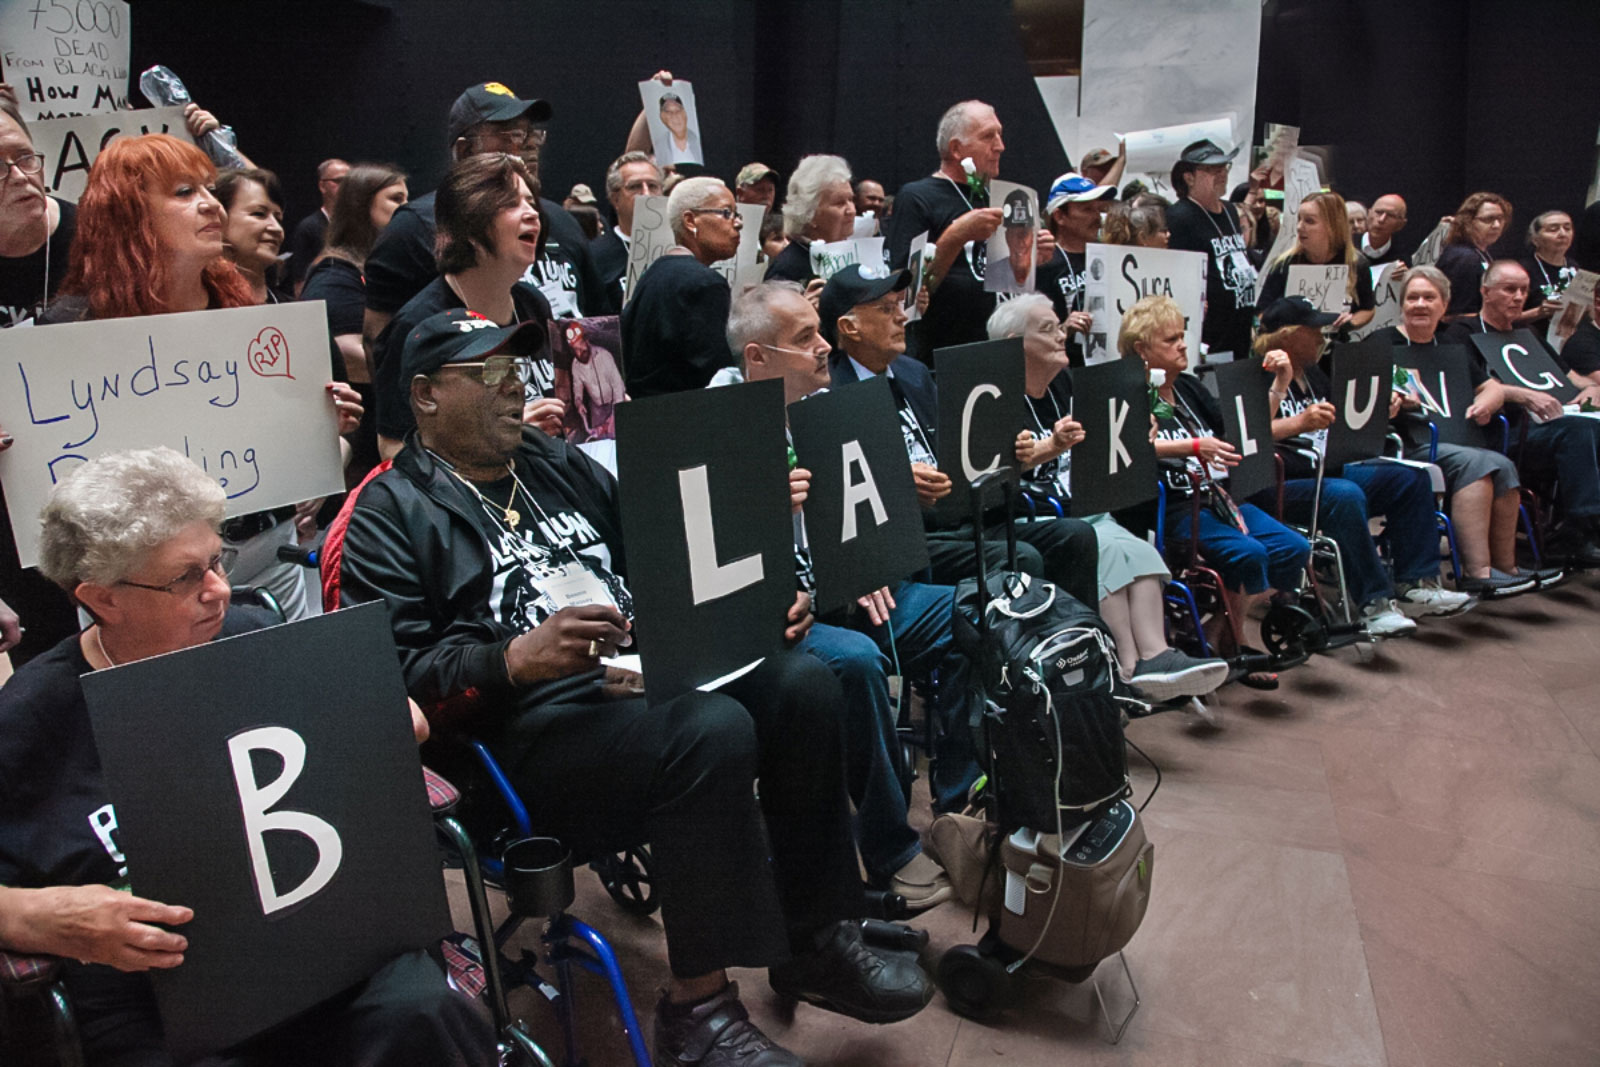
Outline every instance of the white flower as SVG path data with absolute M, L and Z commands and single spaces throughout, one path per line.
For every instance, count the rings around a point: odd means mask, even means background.
M 810 251 L 814 254 L 820 254 L 825 249 L 827 242 L 820 240 L 813 240 L 810 244 Z
M 965 174 L 970 177 L 977 175 L 977 169 L 975 164 L 971 157 L 965 157 L 959 162 Z
M 1150 384 L 1158 389 L 1162 387 L 1166 384 L 1166 372 L 1160 369 L 1153 368 L 1149 370 L 1149 380 Z

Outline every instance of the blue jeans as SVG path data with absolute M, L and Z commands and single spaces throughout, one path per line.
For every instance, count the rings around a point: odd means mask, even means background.
M 1436 505 L 1427 471 L 1393 463 L 1346 464 L 1341 478 L 1324 478 L 1320 506 L 1319 529 L 1339 545 L 1351 601 L 1358 607 L 1395 592 L 1369 532 L 1368 521 L 1373 514 L 1385 516 L 1394 565 L 1394 580 L 1406 583 L 1438 575 L 1439 565 L 1435 521 Z M 1316 479 L 1290 479 L 1284 483 L 1284 519 L 1310 527 Z
M 891 652 L 897 656 L 902 678 L 925 677 L 936 668 L 940 675 L 935 708 L 929 710 L 941 727 L 941 738 L 932 762 L 932 787 L 937 811 L 958 805 L 979 772 L 968 722 L 970 669 L 965 658 L 952 649 L 951 623 L 954 588 L 906 581 L 890 589 L 896 603 L 888 626 L 871 627 L 863 615 L 857 615 L 861 629 L 815 624 L 799 647 L 826 663 L 839 678 L 845 695 L 846 782 L 856 810 L 856 839 L 869 877 L 880 885 L 921 851 L 919 836 L 907 823 L 908 804 L 898 776 L 899 740 L 896 731 L 896 711 L 887 688 Z
M 1198 543 L 1201 556 L 1220 576 L 1228 588 L 1242 588 L 1246 594 L 1260 593 L 1270 588 L 1282 591 L 1298 589 L 1310 551 L 1309 544 L 1304 537 L 1275 520 L 1255 505 L 1245 502 L 1237 505 L 1249 533 L 1220 518 L 1206 505 L 1199 509 Z M 1191 512 L 1189 501 L 1178 501 L 1174 512 L 1168 519 L 1167 539 L 1190 539 Z
M 1564 416 L 1542 424 L 1530 423 L 1519 463 L 1536 480 L 1553 478 L 1558 482 L 1561 511 L 1565 517 L 1586 519 L 1600 516 L 1600 458 L 1600 422 L 1583 416 Z

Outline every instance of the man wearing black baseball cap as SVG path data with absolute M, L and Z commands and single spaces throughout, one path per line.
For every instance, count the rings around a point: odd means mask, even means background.
M 782 652 L 715 693 L 694 692 L 653 707 L 630 691 L 638 682 L 601 662 L 632 642 L 632 613 L 615 480 L 582 451 L 521 424 L 523 356 L 537 344 L 532 325 L 502 328 L 460 309 L 426 319 L 410 335 L 403 355 L 417 426 L 389 469 L 363 486 L 353 506 L 338 568 L 343 602 L 386 602 L 408 689 L 427 708 L 449 701 L 463 713 L 450 724 L 487 744 L 533 809 L 541 830 L 590 855 L 649 840 L 673 977 L 655 1018 L 655 1063 L 787 1067 L 801 1063 L 751 1025 L 725 968 L 764 965 L 777 992 L 872 1022 L 895 1022 L 921 1011 L 933 986 L 911 956 L 881 953 L 860 940 L 861 889 L 845 790 L 840 685 L 823 664 L 801 653 Z M 792 642 L 810 623 L 800 598 L 787 619 Z
M 1172 171 L 1172 186 L 1181 199 L 1166 211 L 1170 248 L 1203 252 L 1208 256 L 1206 312 L 1202 326 L 1202 342 L 1211 353 L 1228 352 L 1240 357 L 1249 352 L 1256 294 L 1257 273 L 1248 256 L 1248 250 L 1234 205 L 1225 201 L 1230 165 L 1240 149 L 1225 150 L 1206 138 L 1186 145 Z
M 1008 195 L 1002 206 L 1002 221 L 1012 275 L 1018 288 L 1025 291 L 1035 264 L 1034 246 L 1036 223 L 1033 200 L 1028 191 L 1017 188 Z
M 371 347 L 394 314 L 438 275 L 435 253 L 435 198 L 432 192 L 413 199 L 396 211 L 365 263 L 366 309 L 363 327 L 363 340 Z M 480 154 L 502 152 L 522 156 L 535 180 L 534 191 L 537 196 L 538 164 L 552 110 L 545 100 L 523 100 L 500 82 L 484 82 L 469 87 L 452 103 L 445 126 L 453 161 Z M 587 238 L 577 221 L 558 203 L 540 196 L 538 201 L 545 241 L 538 261 L 523 278 L 542 291 L 557 317 L 603 314 L 614 309 L 592 261 Z

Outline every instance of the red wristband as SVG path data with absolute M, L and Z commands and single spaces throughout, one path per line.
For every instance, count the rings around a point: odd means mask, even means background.
M 1195 438 L 1191 438 L 1192 453 L 1196 456 L 1201 456 L 1201 451 L 1199 439 Z

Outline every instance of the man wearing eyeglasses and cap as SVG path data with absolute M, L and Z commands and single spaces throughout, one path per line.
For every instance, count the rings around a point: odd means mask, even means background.
M 485 742 L 530 805 L 538 827 L 581 854 L 649 842 L 673 977 L 656 1010 L 655 1063 L 791 1067 L 801 1062 L 751 1025 L 726 967 L 765 967 L 776 992 L 871 1022 L 895 1022 L 921 1011 L 933 989 L 913 957 L 878 952 L 860 941 L 861 892 L 845 787 L 838 683 L 819 660 L 785 651 L 714 693 L 693 692 L 651 707 L 638 693 L 638 679 L 601 662 L 633 643 L 632 613 L 615 480 L 581 451 L 521 425 L 526 354 L 543 343 L 537 324 L 503 329 L 458 309 L 426 320 L 410 335 L 403 356 L 417 426 L 391 468 L 365 485 L 351 510 L 338 570 L 343 602 L 386 602 L 408 689 L 424 707 L 457 709 L 437 730 L 458 730 Z M 810 625 L 809 603 L 802 595 L 788 614 L 786 638 L 798 642 Z
M 1050 298 L 1058 318 L 1067 330 L 1069 355 L 1074 365 L 1082 365 L 1085 340 L 1092 326 L 1092 315 L 1085 305 L 1087 243 L 1098 240 L 1104 214 L 1116 197 L 1115 186 L 1100 184 L 1078 173 L 1069 172 L 1057 178 L 1051 185 L 1046 203 L 1046 214 L 1057 247 L 1048 260 L 1039 267 L 1036 289 Z
M 435 262 L 435 197 L 433 192 L 415 198 L 396 211 L 365 262 L 367 304 L 363 327 L 364 342 L 370 346 L 397 312 L 439 274 Z M 539 160 L 553 110 L 545 100 L 522 100 L 500 82 L 487 82 L 468 87 L 451 106 L 446 129 L 453 161 L 488 153 L 507 153 L 523 157 L 537 185 Z M 539 195 L 538 207 L 546 237 L 538 260 L 522 278 L 543 292 L 557 318 L 601 315 L 615 310 L 591 258 L 588 239 L 575 219 L 560 204 Z
M 1171 249 L 1205 252 L 1208 256 L 1206 306 L 1201 338 L 1209 353 L 1227 352 L 1241 358 L 1249 352 L 1256 294 L 1257 272 L 1248 257 L 1248 250 L 1234 205 L 1225 201 L 1230 165 L 1240 149 L 1225 151 L 1208 139 L 1186 145 L 1172 171 L 1173 188 L 1180 198 L 1166 213 Z

